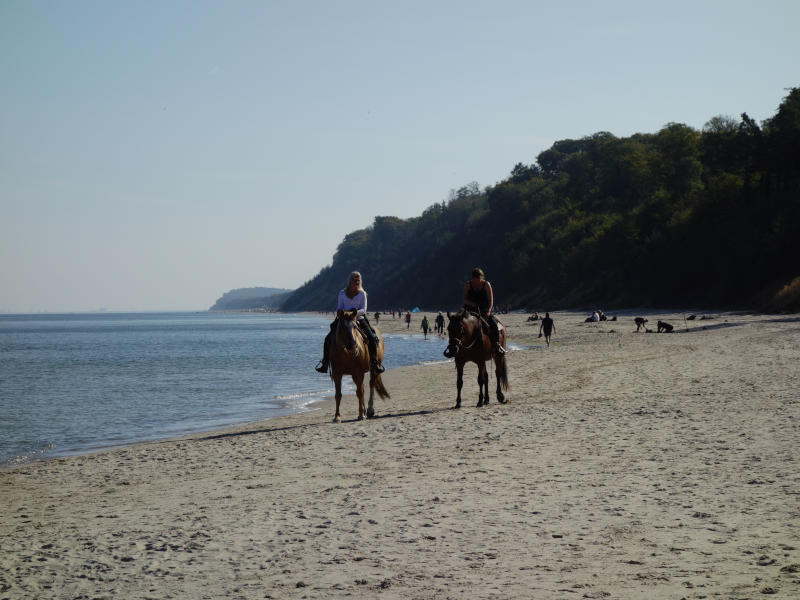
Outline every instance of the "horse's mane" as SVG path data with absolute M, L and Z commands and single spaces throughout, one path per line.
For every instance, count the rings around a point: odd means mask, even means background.
M 473 310 L 466 307 L 462 307 L 458 314 L 460 318 L 468 317 L 473 316 L 480 320 L 480 314 L 476 311 Z
M 337 312 L 337 319 L 345 317 L 349 320 L 355 321 L 357 319 L 358 309 L 339 309 Z

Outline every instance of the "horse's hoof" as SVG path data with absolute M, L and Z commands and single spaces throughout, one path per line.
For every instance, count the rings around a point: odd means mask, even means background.
M 368 411 L 367 414 L 367 418 L 374 418 L 375 416 L 375 412 L 373 411 Z
M 455 411 L 455 409 L 459 409 L 461 408 L 461 404 L 460 402 L 456 404 L 452 407 Z
M 333 422 L 336 423 L 341 423 L 341 416 L 338 416 L 338 415 L 334 417 Z
M 358 421 L 362 421 L 365 420 L 365 416 L 362 414 L 361 413 L 358 417 Z
M 502 404 L 504 404 L 508 403 L 508 400 L 503 397 L 498 397 L 498 402 Z

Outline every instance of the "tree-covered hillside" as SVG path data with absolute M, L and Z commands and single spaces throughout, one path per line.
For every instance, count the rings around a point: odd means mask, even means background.
M 534 164 L 517 163 L 506 180 L 483 190 L 470 183 L 415 218 L 377 217 L 371 227 L 348 234 L 338 248 L 331 264 L 287 298 L 283 310 L 330 310 L 350 271 L 361 270 L 372 309 L 419 305 L 425 307 L 458 307 L 461 287 L 473 266 L 482 266 L 496 289 L 496 303 L 517 308 L 650 305 L 800 308 L 800 228 L 800 88 L 792 88 L 773 117 L 759 125 L 745 113 L 737 120 L 723 115 L 710 119 L 701 132 L 680 123 L 669 123 L 658 132 L 619 138 L 603 131 L 577 140 L 562 140 L 538 155 Z

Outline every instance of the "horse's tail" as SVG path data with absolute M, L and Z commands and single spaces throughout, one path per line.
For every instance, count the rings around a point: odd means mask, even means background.
M 371 374 L 371 378 L 373 382 L 375 390 L 382 399 L 389 399 L 390 395 L 388 391 L 385 387 L 382 381 L 381 374 L 375 374 Z
M 497 370 L 496 374 L 499 381 L 504 391 L 508 391 L 510 387 L 508 379 L 507 366 L 507 361 L 504 355 L 497 365 Z

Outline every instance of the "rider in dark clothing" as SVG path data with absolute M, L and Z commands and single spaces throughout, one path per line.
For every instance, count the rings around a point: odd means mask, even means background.
M 498 322 L 492 313 L 492 309 L 494 305 L 494 299 L 492 286 L 484 277 L 483 271 L 479 268 L 475 268 L 472 272 L 472 278 L 465 285 L 463 293 L 463 300 L 465 307 L 475 310 L 489 323 L 490 337 L 493 344 L 493 351 L 498 354 L 505 354 L 505 349 L 499 344 L 499 333 Z

